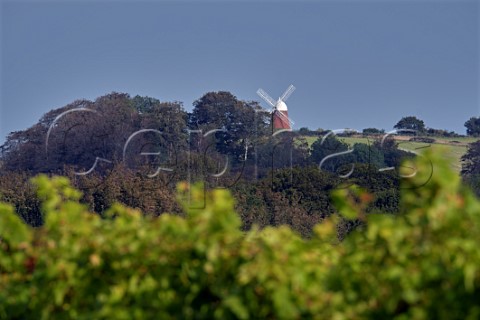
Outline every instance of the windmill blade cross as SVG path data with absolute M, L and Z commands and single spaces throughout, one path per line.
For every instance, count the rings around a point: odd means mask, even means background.
M 280 98 L 280 100 L 284 101 L 285 102 L 293 92 L 296 88 L 292 85 L 290 85 Z
M 276 101 L 271 97 L 262 89 L 261 88 L 257 90 L 257 94 L 266 102 L 272 107 L 275 107 L 276 103 Z

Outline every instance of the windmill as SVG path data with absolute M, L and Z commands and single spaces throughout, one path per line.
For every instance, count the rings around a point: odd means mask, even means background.
M 273 108 L 270 111 L 272 117 L 273 129 L 291 129 L 294 123 L 293 121 L 289 119 L 287 106 L 285 102 L 295 89 L 294 85 L 290 85 L 280 98 L 276 101 L 270 96 L 262 89 L 258 89 L 257 94 L 266 102 Z

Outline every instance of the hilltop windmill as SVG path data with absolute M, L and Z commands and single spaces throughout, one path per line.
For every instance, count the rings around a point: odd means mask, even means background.
M 285 102 L 295 89 L 294 85 L 290 85 L 280 98 L 276 101 L 271 97 L 262 89 L 258 89 L 257 94 L 266 102 L 273 108 L 270 111 L 272 117 L 273 129 L 291 129 L 294 123 L 293 121 L 289 119 L 287 106 Z

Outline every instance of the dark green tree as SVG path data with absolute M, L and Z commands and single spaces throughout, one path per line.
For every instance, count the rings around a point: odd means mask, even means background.
M 353 145 L 353 150 L 352 154 L 354 163 L 360 163 L 369 164 L 374 167 L 381 168 L 385 166 L 383 153 L 375 146 L 362 143 L 357 143 Z
M 322 136 L 314 142 L 311 147 L 310 162 L 314 164 L 319 165 L 321 161 L 327 157 L 336 153 L 343 152 L 348 150 L 348 145 L 344 142 L 339 140 L 336 136 L 332 135 L 328 135 L 324 140 Z M 352 163 L 353 158 L 350 153 L 349 154 L 341 155 L 332 157 L 326 160 L 322 166 L 323 169 L 333 172 L 337 171 L 341 167 L 347 164 Z
M 377 149 L 383 154 L 385 166 L 388 167 L 393 167 L 397 168 L 400 167 L 402 161 L 407 158 L 411 158 L 414 154 L 398 149 L 398 143 L 390 136 L 383 140 L 381 139 L 376 140 L 372 145 Z
M 370 128 L 366 128 L 362 130 L 362 132 L 364 135 L 368 135 L 372 134 L 373 135 L 386 133 L 384 129 Z
M 467 152 L 461 157 L 462 164 L 462 168 L 461 172 L 464 183 L 470 186 L 477 196 L 480 196 L 480 141 L 469 144 Z
M 476 137 L 480 136 L 480 117 L 472 117 L 467 121 L 465 122 L 464 126 L 466 127 L 467 131 L 467 135 Z
M 268 136 L 268 128 L 269 114 L 263 110 L 257 102 L 239 100 L 232 93 L 224 91 L 207 93 L 193 103 L 194 108 L 189 118 L 189 125 L 191 130 L 202 130 L 203 134 L 216 129 L 223 129 L 215 133 L 216 147 L 217 151 L 223 154 L 231 155 L 236 160 L 244 158 L 246 146 L 251 145 L 257 138 Z
M 462 168 L 461 172 L 464 177 L 467 176 L 480 175 L 480 141 L 478 141 L 469 144 L 467 152 L 461 157 L 462 163 Z
M 298 131 L 299 134 L 302 135 L 307 136 L 311 134 L 311 131 L 306 127 L 301 127 Z
M 162 132 L 162 140 L 166 143 L 173 145 L 178 151 L 186 148 L 188 139 L 187 129 L 188 125 L 188 114 L 184 110 L 181 102 L 161 102 L 157 100 L 157 102 L 150 104 L 152 98 L 144 97 L 146 103 L 143 108 L 141 108 L 147 111 L 141 113 L 141 128 L 151 128 Z M 139 98 L 135 97 L 134 100 Z
M 400 129 L 415 130 L 420 133 L 423 133 L 425 130 L 425 125 L 423 120 L 421 120 L 414 116 L 406 116 L 408 117 L 403 117 L 393 128 Z

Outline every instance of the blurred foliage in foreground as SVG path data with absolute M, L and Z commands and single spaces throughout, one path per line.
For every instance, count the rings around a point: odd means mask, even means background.
M 337 214 L 316 225 L 313 238 L 304 239 L 286 227 L 270 227 L 242 232 L 240 219 L 233 209 L 233 198 L 225 191 L 214 190 L 206 196 L 206 208 L 190 209 L 204 201 L 202 192 L 179 184 L 179 198 L 186 211 L 186 218 L 166 214 L 156 218 L 146 217 L 139 212 L 120 205 L 113 205 L 104 217 L 87 212 L 86 207 L 79 203 L 80 193 L 70 187 L 67 179 L 59 177 L 52 179 L 40 176 L 35 179 L 46 224 L 39 228 L 32 228 L 23 223 L 10 206 L 0 204 L 0 318 L 49 319 L 49 318 L 118 319 L 144 318 L 167 319 L 181 318 L 228 319 L 266 318 L 271 319 L 356 319 L 365 318 L 430 319 L 480 318 L 480 202 L 460 182 L 460 177 L 433 153 L 416 159 L 417 175 L 404 181 L 400 215 L 366 214 L 364 210 L 373 197 L 354 187 L 333 192 L 333 200 L 337 208 L 346 218 L 365 220 L 364 227 L 353 232 L 340 243 L 336 237 Z M 417 186 L 430 178 L 430 164 L 431 159 L 435 170 L 428 183 L 422 187 Z

